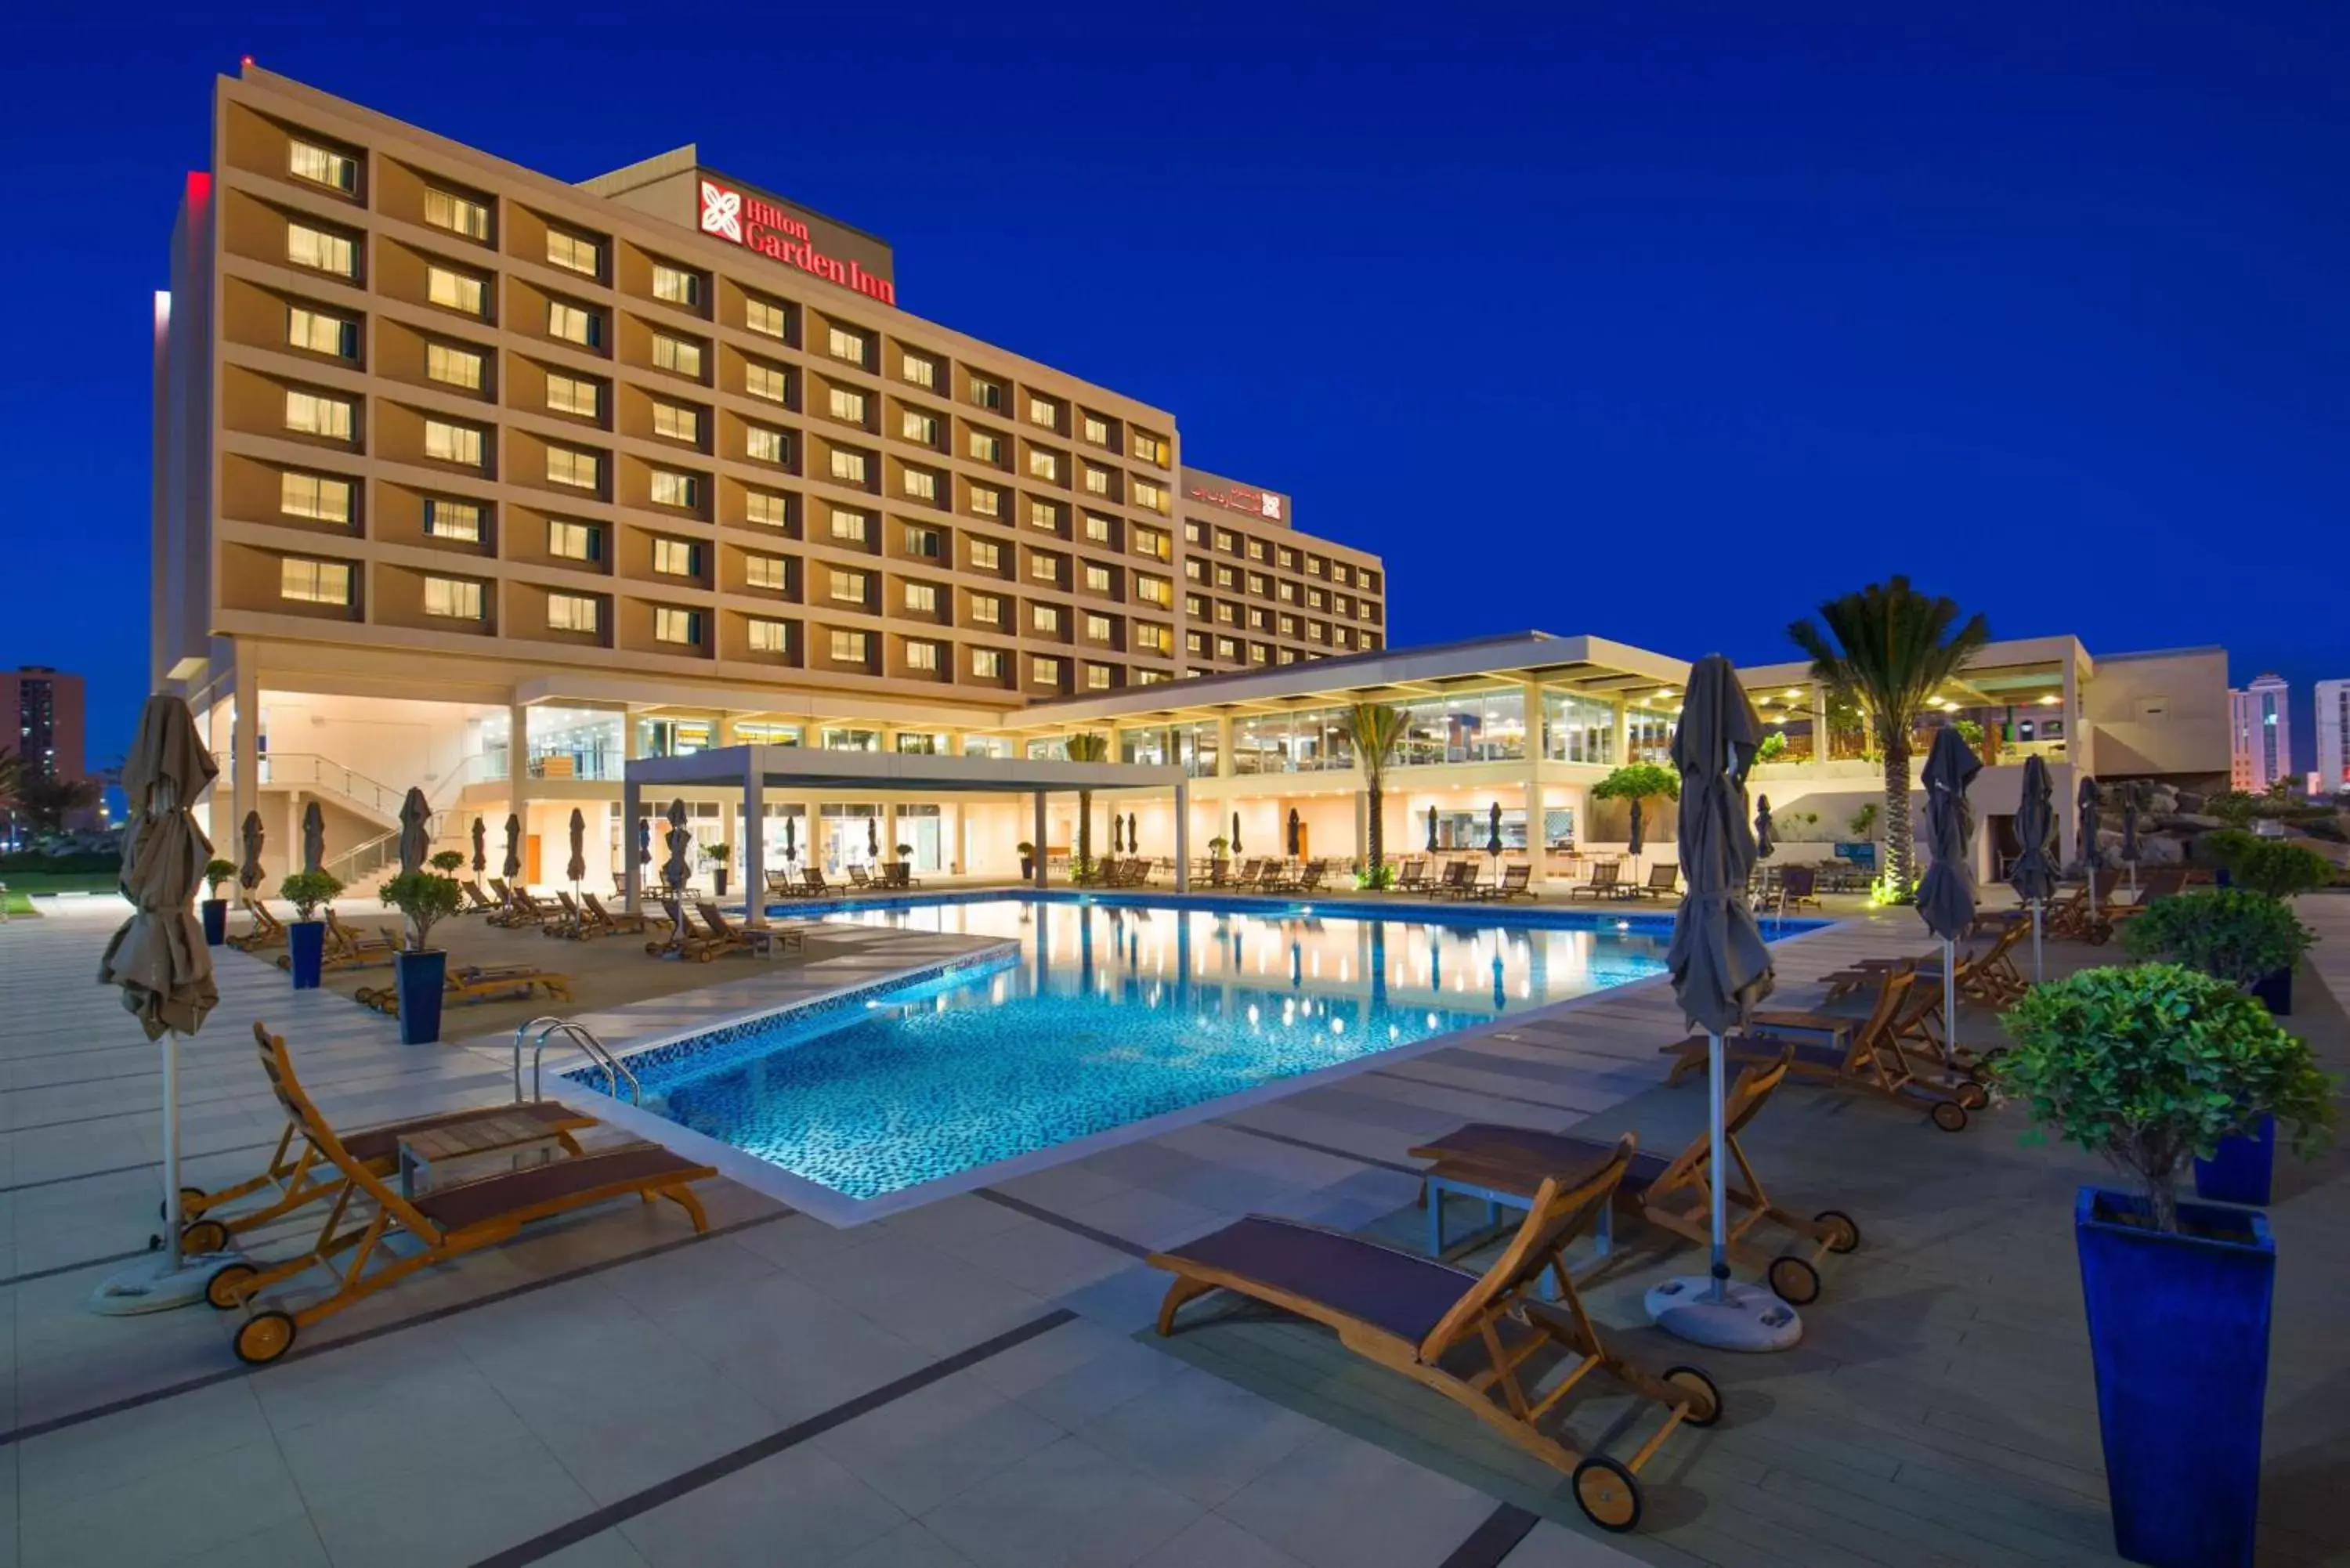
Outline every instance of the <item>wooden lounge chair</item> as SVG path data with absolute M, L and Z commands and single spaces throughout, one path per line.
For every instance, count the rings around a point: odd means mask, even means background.
M 460 885 L 468 903 L 462 912 L 471 914 L 494 914 L 503 908 L 501 904 L 484 894 L 479 883 L 472 879 L 466 879 Z
M 910 864 L 903 861 L 896 861 L 884 864 L 882 886 L 888 889 L 899 890 L 917 888 L 921 886 L 920 879 L 912 876 Z
M 1735 1170 L 1724 1195 L 1732 1217 L 1726 1231 L 1732 1261 L 1761 1272 L 1773 1292 L 1794 1305 L 1807 1304 L 1820 1295 L 1819 1264 L 1829 1252 L 1848 1253 L 1859 1245 L 1858 1225 L 1839 1210 L 1825 1210 L 1809 1220 L 1773 1205 L 1738 1138 L 1789 1073 L 1784 1056 L 1779 1062 L 1742 1071 L 1725 1103 L 1725 1143 Z M 1499 1124 L 1471 1124 L 1409 1150 L 1409 1158 L 1430 1161 L 1427 1199 L 1431 1255 L 1444 1255 L 1442 1196 L 1448 1189 L 1523 1208 L 1548 1175 L 1596 1166 L 1612 1156 L 1612 1144 Z M 1614 1213 L 1623 1210 L 1700 1247 L 1711 1245 L 1711 1138 L 1703 1128 L 1677 1157 L 1635 1153 L 1597 1231 L 1597 1254 L 1604 1259 L 1614 1251 Z M 1809 1249 L 1766 1255 L 1746 1239 L 1767 1221 L 1796 1234 Z
M 1502 879 L 1494 885 L 1475 889 L 1473 896 L 1482 900 L 1501 901 L 1521 897 L 1531 898 L 1535 897 L 1530 886 L 1532 867 L 1524 864 L 1513 864 L 1503 868 Z
M 1586 898 L 1612 899 L 1625 895 L 1620 882 L 1621 864 L 1615 861 L 1597 861 L 1593 864 L 1588 880 L 1569 889 L 1569 899 Z
M 1778 887 L 1779 911 L 1783 916 L 1789 908 L 1799 909 L 1807 904 L 1816 908 L 1821 907 L 1818 896 L 1818 873 L 1814 867 L 1803 866 L 1787 866 L 1781 869 Z
M 1673 898 L 1679 895 L 1679 865 L 1676 862 L 1660 862 L 1650 867 L 1647 882 L 1628 890 L 1632 897 L 1644 898 Z
M 451 1185 L 411 1200 L 350 1150 L 298 1085 L 282 1039 L 255 1025 L 266 1050 L 273 1087 L 312 1148 L 348 1183 L 307 1251 L 268 1270 L 245 1260 L 224 1264 L 208 1282 L 207 1296 L 215 1305 L 248 1313 L 233 1343 L 239 1359 L 252 1366 L 276 1361 L 292 1348 L 299 1331 L 416 1272 L 511 1239 L 524 1224 L 624 1197 L 669 1198 L 687 1212 L 698 1232 L 707 1229 L 707 1217 L 691 1186 L 717 1173 L 647 1142 L 566 1157 L 514 1172 Z M 260 1292 L 314 1268 L 328 1270 L 338 1287 L 296 1307 L 267 1307 Z M 355 1198 L 369 1211 L 364 1223 L 345 1224 Z M 387 1244 L 396 1232 L 407 1238 L 400 1249 Z
M 1917 981 L 1915 971 L 1895 971 L 1886 976 L 1877 1001 L 1866 1020 L 1835 1019 L 1835 1029 L 1821 1028 L 1826 1039 L 1815 1041 L 1752 1032 L 1723 1040 L 1726 1064 L 1742 1066 L 1785 1058 L 1794 1076 L 1813 1082 L 1866 1091 L 1926 1112 L 1935 1127 L 1952 1133 L 1966 1127 L 1969 1112 L 1988 1105 L 1988 1095 L 1980 1084 L 1963 1081 L 1950 1084 L 1924 1075 L 1893 1035 L 1894 1026 L 1910 986 Z M 1659 1048 L 1675 1058 L 1667 1081 L 1669 1086 L 1705 1071 L 1710 1044 L 1703 1034 Z
M 1437 890 L 1440 896 L 1463 900 L 1479 898 L 1483 864 L 1474 858 L 1456 862 L 1460 875 Z
M 231 1239 L 267 1225 L 331 1194 L 348 1189 L 348 1182 L 302 1135 L 299 1119 L 288 1109 L 286 1123 L 264 1170 L 253 1177 L 211 1191 L 182 1186 L 180 1196 L 184 1252 L 209 1252 L 225 1250 Z M 523 1116 L 541 1124 L 571 1154 L 581 1152 L 572 1133 L 598 1126 L 598 1120 L 549 1099 L 467 1108 L 347 1131 L 341 1135 L 350 1157 L 385 1177 L 398 1172 L 399 1142 L 403 1137 L 494 1118 Z M 258 1023 L 254 1028 L 265 1075 L 271 1063 L 271 1035 Z M 255 1207 L 236 1208 L 244 1199 L 271 1194 Z
M 1393 890 L 1409 892 L 1425 890 L 1429 884 L 1426 874 L 1427 861 L 1426 857 L 1407 857 L 1400 864 L 1392 883 Z
M 792 880 L 792 873 L 785 871 L 768 871 L 764 874 L 768 895 L 777 897 L 792 897 L 798 891 Z
M 694 905 L 710 937 L 713 950 L 705 955 L 696 954 L 704 961 L 729 951 L 748 951 L 763 957 L 778 950 L 804 950 L 804 935 L 796 926 L 762 927 L 737 926 L 732 923 L 712 899 L 702 899 Z
M 807 897 L 826 897 L 841 890 L 827 882 L 823 871 L 812 863 L 804 872 L 802 892 Z
M 583 894 L 583 910 L 587 935 L 598 937 L 624 934 L 641 935 L 647 929 L 647 919 L 642 913 L 611 912 L 592 893 Z
M 494 901 L 501 910 L 508 906 L 511 897 L 511 890 L 508 884 L 501 878 L 492 877 L 486 881 Z
M 853 864 L 847 867 L 847 874 L 852 889 L 859 891 L 872 890 L 879 886 L 870 876 L 864 866 Z
M 553 1000 L 572 1001 L 569 976 L 522 963 L 452 969 L 444 974 L 442 994 L 443 1005 L 525 998 L 537 991 Z M 359 988 L 353 999 L 391 1017 L 399 1016 L 397 986 L 389 985 L 378 988 Z
M 1158 1318 L 1159 1333 L 1170 1335 L 1182 1305 L 1219 1288 L 1285 1310 L 1334 1330 L 1344 1348 L 1450 1398 L 1535 1457 L 1571 1477 L 1577 1501 L 1593 1521 L 1618 1532 L 1637 1527 L 1642 1510 L 1638 1473 L 1679 1425 L 1709 1426 L 1720 1417 L 1721 1399 L 1711 1379 L 1695 1367 L 1675 1366 L 1658 1376 L 1608 1351 L 1575 1289 L 1563 1255 L 1566 1247 L 1609 1204 L 1634 1153 L 1628 1137 L 1596 1168 L 1572 1179 L 1545 1178 L 1529 1199 L 1527 1216 L 1493 1265 L 1482 1276 L 1346 1233 L 1292 1220 L 1256 1215 L 1148 1260 L 1175 1275 Z M 1577 1450 L 1546 1420 L 1595 1369 L 1666 1408 L 1664 1426 L 1626 1461 Z M 1566 1370 L 1544 1390 L 1520 1373 L 1546 1349 L 1564 1352 Z M 1556 1300 L 1543 1300 L 1534 1290 L 1546 1272 L 1555 1281 Z
M 679 900 L 671 895 L 656 895 L 655 901 L 662 912 L 666 924 L 664 928 L 649 925 L 647 933 L 652 938 L 644 944 L 647 955 L 658 957 L 681 955 L 695 934 Z
M 391 963 L 400 945 L 397 933 L 382 929 L 371 936 L 356 930 L 342 922 L 330 907 L 322 910 L 325 928 L 321 963 L 324 970 L 333 971 Z M 280 954 L 276 961 L 282 970 L 290 968 L 290 954 Z
M 264 900 L 245 897 L 242 901 L 245 912 L 251 917 L 252 925 L 245 932 L 226 938 L 229 945 L 240 951 L 253 953 L 263 948 L 281 945 L 286 940 L 286 929 L 269 911 Z

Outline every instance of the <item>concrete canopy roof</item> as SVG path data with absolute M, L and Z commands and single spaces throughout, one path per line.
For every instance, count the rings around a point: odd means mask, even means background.
M 919 792 L 1066 792 L 1182 785 L 1187 778 L 1178 766 L 838 751 L 800 747 L 737 745 L 671 757 L 636 759 L 626 763 L 625 784 L 636 789 L 743 787 L 755 775 L 766 789 L 800 787 Z

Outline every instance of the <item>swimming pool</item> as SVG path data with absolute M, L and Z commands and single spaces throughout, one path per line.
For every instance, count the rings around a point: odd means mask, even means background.
M 821 919 L 1011 939 L 1019 955 L 955 966 L 735 1023 L 627 1055 L 650 1111 L 852 1199 L 870 1199 L 1464 1029 L 1476 1023 L 1663 972 L 1670 914 L 1470 909 L 1396 912 L 1378 906 L 1174 902 L 1138 895 L 984 895 L 910 898 L 823 909 Z M 569 1076 L 600 1092 L 604 1075 L 583 1067 Z M 1774 937 L 1814 922 L 1771 922 Z

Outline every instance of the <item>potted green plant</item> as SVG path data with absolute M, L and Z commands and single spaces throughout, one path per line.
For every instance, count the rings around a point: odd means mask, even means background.
M 2176 1185 L 2188 1161 L 2267 1115 L 2286 1126 L 2304 1154 L 2323 1145 L 2333 1088 L 2307 1048 L 2235 984 L 2178 964 L 2152 963 L 2090 970 L 2034 988 L 2003 1015 L 2013 1044 L 1986 1068 L 2002 1088 L 2029 1103 L 2034 1119 L 2069 1142 L 2108 1158 L 2130 1181 L 2132 1191 L 2082 1187 L 2074 1216 L 2117 1552 L 2125 1558 L 2166 1568 L 2251 1563 L 2275 1249 L 2265 1218 L 2257 1210 L 2178 1200 Z
M 2189 891 L 2157 900 L 2121 926 L 2124 946 L 2132 956 L 2142 960 L 2161 959 L 2184 964 L 2242 988 L 2266 1003 L 2273 1014 L 2291 1014 L 2293 971 L 2315 938 L 2282 899 L 2245 887 Z
M 1024 881 L 1034 879 L 1035 846 L 1026 841 L 1021 841 L 1015 846 L 1020 858 L 1021 877 Z
M 704 849 L 705 857 L 712 867 L 715 895 L 723 898 L 728 891 L 728 867 L 733 851 L 731 846 L 721 842 L 709 845 Z
M 236 876 L 237 867 L 224 858 L 214 857 L 206 863 L 202 875 L 210 895 L 199 903 L 203 933 L 207 946 L 217 947 L 224 944 L 227 902 L 222 895 L 222 888 Z
M 1754 760 L 1758 764 L 1784 761 L 1790 743 L 1784 730 L 1775 730 L 1765 735 L 1757 747 Z
M 406 1044 L 431 1044 L 439 1038 L 447 953 L 429 946 L 430 930 L 439 920 L 456 914 L 462 903 L 461 888 L 453 878 L 433 871 L 421 870 L 396 876 L 380 886 L 379 895 L 385 906 L 398 909 L 408 919 L 409 940 L 405 948 L 395 955 L 395 977 L 401 1042 Z
M 288 876 L 280 882 L 279 895 L 295 910 L 296 919 L 287 925 L 288 951 L 286 960 L 295 990 L 316 989 L 320 983 L 325 928 L 318 917 L 319 909 L 342 892 L 344 885 L 328 873 L 302 871 Z
M 1215 836 L 1209 840 L 1211 885 L 1221 887 L 1228 880 L 1230 841 L 1222 836 Z
M 2230 829 L 2208 834 L 2199 841 L 2199 851 L 2220 866 L 2221 877 L 2226 885 L 2249 888 L 2284 900 L 2327 885 L 2333 879 L 2333 866 L 2315 851 L 2288 840 L 2262 837 L 2251 833 Z
M 444 850 L 432 855 L 429 862 L 444 876 L 453 877 L 463 867 L 465 858 L 463 853 L 455 850 Z

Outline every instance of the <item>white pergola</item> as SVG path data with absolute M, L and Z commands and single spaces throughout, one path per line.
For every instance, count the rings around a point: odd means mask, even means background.
M 634 759 L 626 763 L 623 794 L 624 835 L 643 815 L 644 791 L 740 787 L 748 835 L 743 861 L 746 919 L 753 925 L 765 924 L 764 809 L 769 789 L 821 789 L 895 792 L 933 795 L 944 793 L 1030 794 L 1034 796 L 1035 856 L 1032 877 L 1039 888 L 1046 885 L 1046 798 L 1051 794 L 1141 788 L 1169 789 L 1174 796 L 1176 888 L 1189 890 L 1188 776 L 1177 766 L 838 751 L 788 746 L 735 745 L 672 757 Z M 640 907 L 642 871 L 632 846 L 624 846 L 622 886 L 626 907 L 633 912 Z

